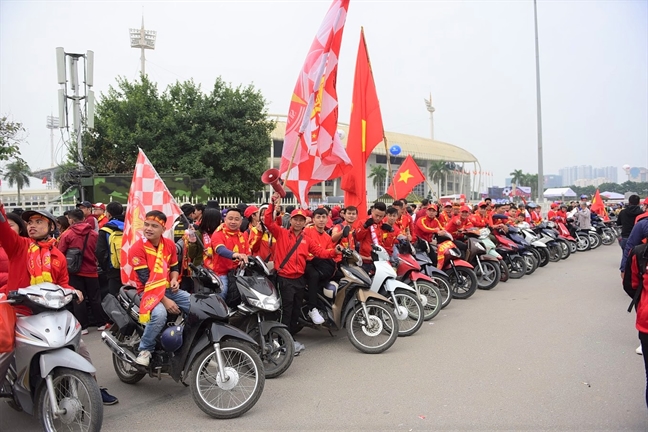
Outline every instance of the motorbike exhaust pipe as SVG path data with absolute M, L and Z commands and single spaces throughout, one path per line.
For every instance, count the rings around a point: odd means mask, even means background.
M 130 364 L 131 365 L 136 366 L 135 357 L 132 353 L 122 348 L 114 337 L 114 336 L 104 330 L 101 334 L 102 341 L 108 346 L 110 350 L 122 360 Z

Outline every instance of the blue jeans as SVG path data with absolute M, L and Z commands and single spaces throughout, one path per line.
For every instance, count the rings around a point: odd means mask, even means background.
M 222 289 L 221 293 L 217 294 L 224 300 L 226 300 L 228 289 L 228 276 L 226 275 L 220 275 L 218 276 L 220 280 L 222 285 Z
M 151 312 L 151 320 L 146 324 L 139 346 L 139 351 L 155 351 L 156 339 L 163 329 L 167 319 L 167 312 L 162 302 L 159 302 Z M 190 294 L 185 291 L 181 290 L 174 293 L 170 289 L 166 289 L 165 296 L 176 303 L 182 312 L 187 313 L 189 312 L 190 304 Z

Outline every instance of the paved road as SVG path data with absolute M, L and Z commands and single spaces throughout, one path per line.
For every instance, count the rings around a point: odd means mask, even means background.
M 480 291 L 466 301 L 454 301 L 414 336 L 399 339 L 389 351 L 380 355 L 364 355 L 352 347 L 342 332 L 335 337 L 307 329 L 300 339 L 308 348 L 282 377 L 267 381 L 264 393 L 255 407 L 241 418 L 222 422 L 207 417 L 194 405 L 189 390 L 167 378 L 161 381 L 146 379 L 133 387 L 119 382 L 113 372 L 108 349 L 103 347 L 95 331 L 86 338 L 98 370 L 99 382 L 120 398 L 120 404 L 105 408 L 104 431 L 169 430 L 393 430 L 400 431 L 423 430 L 648 430 L 648 413 L 644 400 L 645 376 L 642 359 L 634 351 L 638 344 L 633 315 L 625 312 L 629 299 L 622 290 L 617 270 L 620 251 L 615 245 L 571 256 L 567 261 L 552 263 L 528 277 L 500 285 L 490 292 Z M 37 422 L 23 414 L 15 413 L 2 402 L 0 406 L 0 430 L 38 430 Z

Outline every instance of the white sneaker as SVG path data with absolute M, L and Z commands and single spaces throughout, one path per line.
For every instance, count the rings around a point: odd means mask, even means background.
M 324 323 L 324 319 L 316 308 L 313 308 L 308 314 L 314 324 L 319 325 L 323 323 Z
M 89 331 L 86 329 L 82 329 L 81 334 L 84 335 L 88 335 Z
M 640 346 L 634 351 L 639 355 L 643 355 L 642 349 L 642 345 L 638 345 Z
M 294 354 L 295 356 L 299 355 L 301 351 L 305 350 L 305 346 L 301 343 L 297 341 L 294 341 Z
M 135 361 L 138 364 L 146 367 L 149 366 L 151 355 L 152 354 L 148 351 L 144 350 L 145 351 L 141 351 Z

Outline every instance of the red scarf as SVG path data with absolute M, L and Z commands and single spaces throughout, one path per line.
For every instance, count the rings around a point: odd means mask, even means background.
M 166 289 L 168 288 L 168 264 L 164 257 L 164 241 L 161 239 L 156 251 L 156 257 L 153 269 L 149 269 L 149 278 L 145 286 L 140 303 L 140 309 L 139 322 L 144 324 L 149 322 L 151 317 L 151 312 L 164 297 Z M 147 254 L 153 253 L 145 246 L 145 250 Z M 151 249 L 154 246 L 150 245 Z
M 213 257 L 213 249 L 211 243 L 211 237 L 208 233 L 203 233 L 203 242 L 204 246 L 203 253 L 203 265 L 208 268 L 212 269 Z
M 27 266 L 30 274 L 30 284 L 33 285 L 45 282 L 53 282 L 51 271 L 51 251 L 55 244 L 57 239 L 51 238 L 44 241 L 32 241 L 28 249 L 28 262 Z

